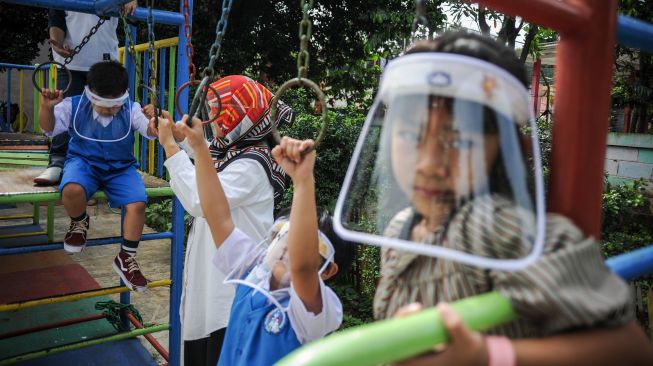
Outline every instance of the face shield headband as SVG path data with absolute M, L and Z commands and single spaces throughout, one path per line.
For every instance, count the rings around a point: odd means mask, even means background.
M 499 67 L 479 59 L 461 55 L 442 53 L 417 53 L 401 57 L 389 63 L 382 76 L 379 94 L 384 101 L 388 96 L 406 93 L 428 94 L 466 100 L 484 105 L 500 113 L 513 118 L 516 123 L 523 124 L 533 117 L 529 104 L 529 94 L 526 88 L 511 74 Z
M 529 93 L 516 77 L 494 64 L 472 57 L 445 53 L 426 52 L 406 55 L 390 62 L 383 74 L 377 95 L 362 130 L 339 195 L 334 215 L 334 230 L 343 239 L 407 252 L 450 260 L 482 268 L 512 271 L 521 269 L 534 262 L 542 252 L 545 230 L 545 205 L 540 152 L 534 115 L 529 105 Z M 392 176 L 387 164 L 378 153 L 382 148 L 374 145 L 385 141 L 380 137 L 389 127 L 384 124 L 388 110 L 394 107 L 393 103 L 416 95 L 425 97 L 420 100 L 428 100 L 427 96 L 439 96 L 452 100 L 485 106 L 497 116 L 506 116 L 506 122 L 515 124 L 517 128 L 530 126 L 531 164 L 534 183 L 532 214 L 532 232 L 528 235 L 519 234 L 530 250 L 518 258 L 497 258 L 485 257 L 443 246 L 429 245 L 415 241 L 383 235 L 386 226 L 378 226 L 376 234 L 358 230 L 351 213 L 361 192 L 370 191 L 370 185 L 378 172 Z M 366 178 L 364 172 L 367 164 L 378 164 L 371 178 Z M 397 212 L 393 206 L 391 210 L 383 213 L 383 217 L 393 218 Z M 392 148 L 384 145 L 385 152 Z M 377 152 L 373 156 L 369 149 Z M 512 141 L 519 137 L 511 136 Z M 465 103 L 459 103 L 454 106 L 460 106 Z
M 90 90 L 88 86 L 85 86 L 84 92 L 87 99 L 93 104 L 97 106 L 108 108 L 118 107 L 124 105 L 125 101 L 129 99 L 129 92 L 127 91 L 121 96 L 117 98 L 105 98 L 98 95 L 94 93 Z

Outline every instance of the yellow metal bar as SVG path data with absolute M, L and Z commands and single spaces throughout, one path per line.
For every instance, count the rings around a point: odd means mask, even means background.
M 154 175 L 155 151 L 155 141 L 153 140 L 149 140 L 148 145 L 148 174 L 153 175 Z
M 131 291 L 125 285 L 120 287 L 114 287 L 97 290 L 46 298 L 22 302 L 0 305 L 0 312 L 11 311 L 50 304 L 71 301 L 100 296 L 125 292 Z M 164 280 L 153 281 L 148 283 L 148 288 L 162 287 L 171 285 L 172 282 L 169 278 Z
M 154 48 L 156 49 L 177 46 L 178 42 L 178 37 L 169 38 L 158 40 L 154 42 Z M 147 50 L 149 46 L 149 43 L 140 43 L 142 44 L 135 45 L 134 48 L 136 52 L 141 52 Z M 124 47 L 119 47 L 119 53 L 124 54 Z
M 28 215 L 23 214 L 19 215 L 16 215 L 0 216 L 0 220 L 11 220 L 20 219 L 31 218 L 34 216 L 32 215 Z
M 51 64 L 48 71 L 49 80 L 48 89 L 56 90 L 57 89 L 56 76 L 56 71 L 57 69 L 55 64 Z
M 31 219 L 32 217 L 32 215 L 11 215 L 7 216 L 0 216 L 0 220 L 10 220 L 27 219 Z M 653 315 L 652 313 L 651 315 Z
M 24 110 L 24 70 L 20 70 L 19 73 L 19 128 L 19 132 L 22 133 L 24 129 L 25 125 Z
M 21 237 L 26 237 L 30 236 L 43 235 L 47 234 L 47 231 L 37 231 L 35 232 L 22 233 L 8 234 L 2 234 L 0 235 L 0 239 L 16 238 Z

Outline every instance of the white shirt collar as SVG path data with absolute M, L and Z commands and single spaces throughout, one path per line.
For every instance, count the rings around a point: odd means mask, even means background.
M 103 116 L 99 114 L 93 108 L 93 118 L 102 124 L 103 127 L 105 127 L 113 120 L 114 116 Z

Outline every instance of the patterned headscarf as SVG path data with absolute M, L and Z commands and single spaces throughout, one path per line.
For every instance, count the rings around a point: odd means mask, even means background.
M 231 75 L 218 80 L 210 85 L 218 92 L 222 107 L 219 116 L 215 122 L 226 133 L 224 138 L 215 138 L 210 145 L 210 150 L 216 170 L 220 172 L 232 162 L 242 158 L 249 158 L 257 161 L 262 165 L 274 190 L 275 204 L 281 199 L 288 183 L 288 178 L 285 172 L 271 156 L 271 152 L 268 140 L 271 130 L 271 122 L 269 116 L 269 103 L 273 96 L 269 90 L 259 83 L 245 76 L 239 75 Z M 277 128 L 293 122 L 293 109 L 279 101 L 277 118 L 274 122 Z M 213 113 L 217 113 L 218 104 L 213 91 L 209 89 L 207 97 Z

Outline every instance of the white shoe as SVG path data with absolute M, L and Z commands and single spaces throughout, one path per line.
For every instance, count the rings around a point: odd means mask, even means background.
M 38 185 L 54 185 L 58 184 L 61 178 L 62 168 L 58 167 L 49 167 L 39 175 L 32 181 Z

